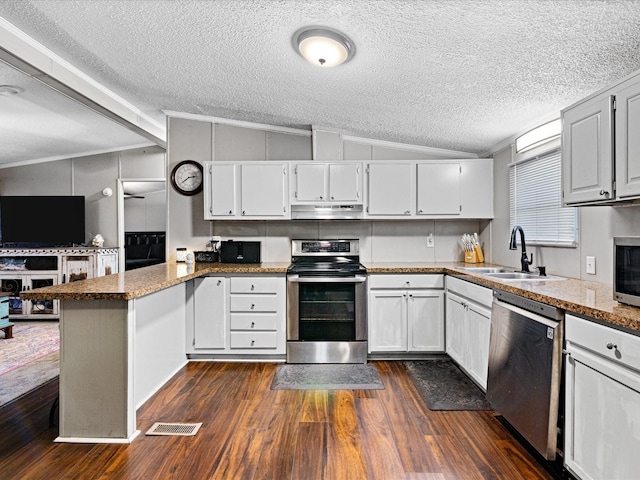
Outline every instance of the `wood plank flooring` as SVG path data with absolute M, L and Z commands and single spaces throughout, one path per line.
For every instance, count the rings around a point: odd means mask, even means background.
M 4 479 L 255 479 L 329 479 L 333 480 L 386 479 L 398 480 L 505 479 L 552 479 L 545 471 L 489 412 L 448 412 L 428 410 L 407 375 L 401 362 L 374 362 L 386 386 L 384 390 L 301 391 L 271 390 L 270 386 L 277 364 L 190 362 L 138 411 L 138 427 L 143 433 L 129 445 L 54 444 L 58 429 L 51 429 L 11 455 L 0 454 L 0 476 Z M 204 422 L 200 430 L 194 437 L 143 435 L 157 421 L 172 422 Z

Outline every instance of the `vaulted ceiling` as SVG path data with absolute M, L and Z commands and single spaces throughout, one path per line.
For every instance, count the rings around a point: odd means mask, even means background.
M 484 153 L 500 142 L 558 114 L 561 109 L 640 68 L 640 2 L 629 0 L 236 0 L 201 1 L 69 0 L 3 0 L 0 4 L 0 16 L 162 124 L 167 110 L 294 127 L 315 125 L 340 128 L 353 135 L 475 153 Z M 338 67 L 322 69 L 307 63 L 292 47 L 292 34 L 306 25 L 322 25 L 341 30 L 355 42 L 356 53 L 352 60 Z M 5 71 L 0 68 L 0 85 L 12 81 L 3 77 Z

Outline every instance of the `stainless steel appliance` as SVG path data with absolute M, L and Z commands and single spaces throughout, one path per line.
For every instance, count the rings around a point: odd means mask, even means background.
M 359 261 L 359 240 L 292 240 L 292 261 L 287 274 L 287 363 L 367 363 L 366 279 L 366 269 Z
M 613 287 L 614 299 L 622 303 L 640 307 L 640 237 L 614 237 L 614 256 L 613 260 L 614 270 Z
M 492 309 L 487 392 L 487 399 L 509 424 L 547 460 L 555 460 L 558 446 L 563 446 L 558 440 L 558 421 L 560 413 L 560 398 L 562 375 L 563 311 L 548 305 L 502 291 L 495 291 Z
M 363 217 L 363 205 L 336 205 L 332 204 L 310 205 L 305 204 L 303 205 L 291 205 L 291 215 L 292 219 L 329 219 L 333 220 L 346 219 L 359 219 Z

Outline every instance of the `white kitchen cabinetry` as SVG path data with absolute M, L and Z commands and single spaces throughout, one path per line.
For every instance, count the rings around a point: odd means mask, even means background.
M 288 163 L 274 162 L 253 162 L 241 163 L 205 162 L 204 199 L 204 207 L 205 219 L 244 219 L 248 220 L 259 219 L 285 219 L 290 217 L 288 197 Z
M 622 84 L 616 94 L 615 137 L 616 196 L 620 199 L 626 199 L 640 196 L 640 136 L 637 132 L 640 132 L 640 77 L 636 77 Z
M 565 319 L 566 361 L 565 399 L 566 403 L 565 422 L 565 465 L 569 471 L 582 480 L 613 479 L 637 479 L 640 471 L 640 359 L 640 338 L 596 323 L 567 314 Z
M 292 184 L 292 204 L 317 203 L 340 203 L 363 204 L 362 185 L 362 164 L 342 162 L 338 163 L 327 163 L 307 162 L 297 164 L 293 167 Z
M 460 185 L 461 167 L 459 163 L 443 163 L 430 162 L 428 163 L 417 163 L 417 215 L 460 215 L 462 209 L 460 193 Z
M 235 276 L 231 277 L 206 277 L 194 280 L 192 331 L 188 331 L 187 354 L 218 355 L 246 355 L 250 356 L 281 355 L 286 354 L 286 281 L 284 276 L 280 277 L 263 276 L 257 277 Z
M 194 280 L 194 326 L 192 346 L 194 351 L 199 351 L 205 349 L 226 349 L 228 345 L 228 329 L 229 325 L 227 281 L 224 277 L 203 277 Z
M 613 152 L 613 95 L 603 95 L 574 106 L 562 112 L 562 162 L 563 202 L 567 205 L 595 202 L 609 201 L 614 197 Z
M 369 275 L 369 307 L 368 312 L 369 344 L 369 353 L 398 352 L 444 352 L 444 275 L 424 275 Z
M 372 217 L 395 218 L 406 218 L 415 213 L 415 200 L 416 196 L 415 183 L 415 162 L 393 162 L 391 163 L 371 163 L 366 166 L 368 193 L 367 216 Z
M 571 205 L 612 203 L 640 198 L 640 139 L 637 134 L 640 124 L 640 75 L 635 75 L 562 111 L 563 126 L 562 141 L 563 191 L 565 205 Z
M 491 318 L 492 290 L 484 287 L 449 276 L 447 276 L 446 283 L 447 288 L 446 299 L 446 353 L 486 392 L 488 368 L 488 359 Z

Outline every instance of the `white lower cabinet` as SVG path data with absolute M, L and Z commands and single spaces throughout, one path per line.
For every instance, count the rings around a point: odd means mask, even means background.
M 488 370 L 488 359 L 491 317 L 492 290 L 472 283 L 448 276 L 447 281 L 446 306 L 446 352 L 482 389 L 486 390 Z
M 286 322 L 285 277 L 256 277 L 207 277 L 195 279 L 193 291 L 193 331 L 187 333 L 191 342 L 187 353 L 193 354 L 264 355 L 282 355 L 286 353 Z
M 640 338 L 596 323 L 567 314 L 565 320 L 566 351 L 565 414 L 565 466 L 573 474 L 582 480 L 611 479 L 640 479 L 640 387 Z
M 424 275 L 369 275 L 368 341 L 369 353 L 384 352 L 444 352 L 444 275 Z

